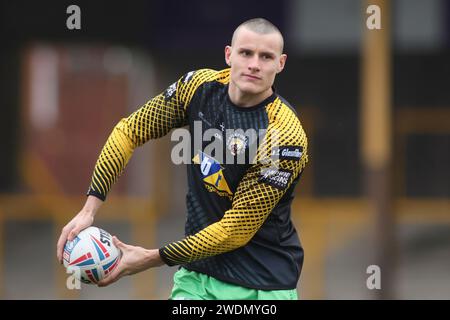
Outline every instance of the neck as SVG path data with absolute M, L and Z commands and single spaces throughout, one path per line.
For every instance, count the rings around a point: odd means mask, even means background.
M 233 104 L 240 107 L 251 107 L 257 105 L 269 97 L 273 94 L 272 87 L 260 93 L 256 94 L 252 94 L 243 92 L 238 88 L 230 82 L 228 90 L 228 94 L 230 99 Z

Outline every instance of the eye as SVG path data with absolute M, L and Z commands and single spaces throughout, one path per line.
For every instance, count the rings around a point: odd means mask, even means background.
M 246 50 L 242 50 L 240 53 L 241 55 L 245 57 L 250 56 L 251 52 L 250 54 L 250 51 Z

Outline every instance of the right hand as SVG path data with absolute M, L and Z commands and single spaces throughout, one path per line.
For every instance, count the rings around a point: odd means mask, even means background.
M 96 213 L 101 206 L 103 201 L 96 197 L 91 195 L 89 195 L 83 208 L 62 230 L 61 234 L 57 243 L 57 256 L 58 260 L 62 265 L 63 261 L 63 252 L 65 244 L 67 240 L 71 241 L 77 236 L 79 232 L 92 225 L 94 220 L 94 217 Z
M 78 234 L 80 232 L 86 228 L 92 225 L 94 220 L 94 215 L 86 210 L 82 209 L 62 230 L 61 234 L 57 243 L 57 255 L 58 261 L 62 264 L 63 251 L 66 241 L 70 241 L 74 239 Z

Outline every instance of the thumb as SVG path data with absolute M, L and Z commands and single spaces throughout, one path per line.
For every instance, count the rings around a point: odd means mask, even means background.
M 77 228 L 74 228 L 69 234 L 67 240 L 70 241 L 71 241 L 78 235 L 79 231 Z
M 126 248 L 126 245 L 122 242 L 115 236 L 113 236 L 113 244 L 118 248 L 122 250 Z

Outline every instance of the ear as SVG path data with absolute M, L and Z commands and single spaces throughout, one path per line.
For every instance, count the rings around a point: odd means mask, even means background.
M 279 57 L 279 62 L 277 70 L 277 73 L 279 73 L 283 70 L 287 59 L 287 55 L 285 54 L 281 54 L 280 59 Z
M 231 57 L 232 47 L 230 46 L 226 46 L 225 49 L 225 60 L 227 65 L 230 66 L 231 66 Z

